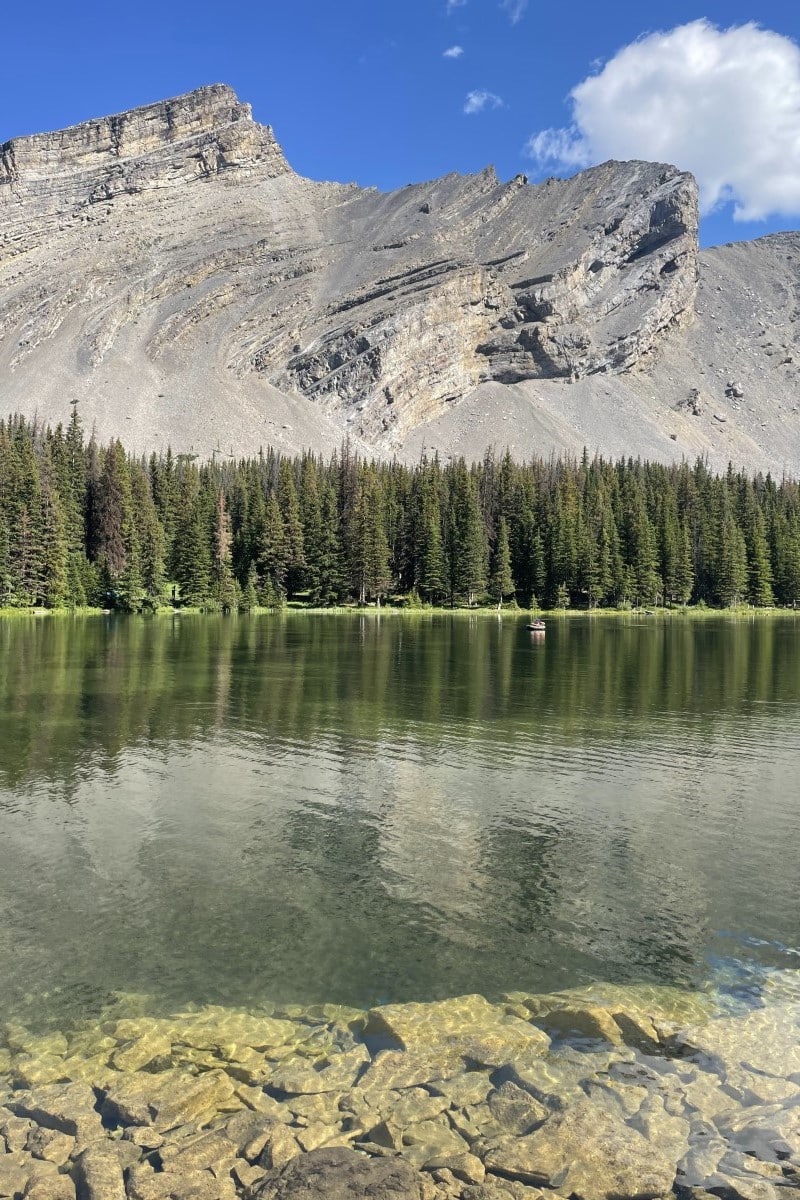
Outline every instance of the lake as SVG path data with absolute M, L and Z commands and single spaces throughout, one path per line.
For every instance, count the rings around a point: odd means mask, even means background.
M 22 618 L 0 622 L 0 1010 L 44 1025 L 97 1011 L 114 990 L 150 992 L 164 1005 L 334 1002 L 359 1005 L 523 989 L 541 992 L 597 980 L 715 986 L 734 1000 L 757 988 L 764 971 L 800 965 L 800 622 L 794 619 L 582 618 L 549 620 L 546 638 L 533 638 L 520 616 L 372 614 L 293 614 L 246 617 Z

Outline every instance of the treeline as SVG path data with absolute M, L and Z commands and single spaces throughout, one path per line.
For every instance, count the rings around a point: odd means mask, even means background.
M 42 428 L 16 416 L 0 422 L 0 607 L 102 606 L 134 611 L 168 602 L 226 610 L 280 605 L 294 597 L 319 605 L 377 601 L 440 605 L 517 602 L 526 606 L 581 607 L 701 603 L 713 606 L 794 604 L 800 599 L 800 490 L 795 482 L 733 471 L 715 477 L 703 462 L 667 466 L 630 459 L 615 464 L 598 457 L 536 459 L 523 465 L 488 453 L 480 465 L 425 459 L 415 466 L 361 460 L 345 446 L 328 461 L 310 454 L 289 460 L 271 451 L 247 460 L 199 464 L 186 456 L 132 457 L 117 440 L 104 447 L 85 439 L 76 407 L 66 428 Z

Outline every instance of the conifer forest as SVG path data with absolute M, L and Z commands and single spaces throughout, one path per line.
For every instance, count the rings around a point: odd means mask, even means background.
M 96 606 L 134 612 L 169 604 L 223 610 L 277 607 L 294 600 L 317 606 L 375 603 L 444 606 L 500 605 L 588 608 L 699 604 L 710 606 L 794 606 L 800 598 L 800 489 L 795 481 L 729 470 L 718 477 L 701 461 L 671 465 L 629 460 L 614 463 L 598 457 L 534 459 L 524 464 L 490 454 L 477 464 L 424 458 L 415 465 L 359 459 L 346 445 L 328 461 L 311 454 L 289 459 L 269 450 L 247 460 L 202 461 L 169 452 L 144 458 L 129 454 L 118 439 L 105 446 L 85 437 L 76 406 L 66 427 L 44 428 L 15 415 L 0 423 L 0 608 Z

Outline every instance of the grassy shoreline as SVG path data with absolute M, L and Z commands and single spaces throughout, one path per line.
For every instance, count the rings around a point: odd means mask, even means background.
M 496 606 L 473 607 L 410 607 L 383 605 L 318 607 L 291 602 L 282 608 L 257 607 L 249 611 L 224 614 L 235 617 L 269 616 L 281 618 L 290 615 L 426 618 L 445 615 L 462 618 L 486 617 L 515 620 L 527 619 L 533 616 L 540 619 L 563 621 L 585 618 L 604 620 L 679 619 L 701 620 L 710 618 L 749 619 L 800 618 L 800 609 L 740 606 L 728 608 L 715 608 L 702 606 L 644 609 L 599 608 L 533 609 L 505 607 L 499 611 Z M 166 605 L 145 613 L 125 613 L 94 607 L 70 608 L 0 608 L 0 619 L 41 618 L 132 617 L 148 619 L 169 617 L 202 616 L 222 616 L 220 612 L 194 607 L 176 608 Z

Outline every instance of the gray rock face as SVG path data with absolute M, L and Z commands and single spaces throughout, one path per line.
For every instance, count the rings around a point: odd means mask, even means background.
M 226 85 L 212 85 L 178 98 L 91 121 L 60 131 L 13 139 L 0 145 L 0 218 L 3 241 L 18 252 L 21 247 L 13 232 L 28 230 L 28 245 L 54 226 L 48 218 L 127 194 L 179 186 L 232 169 L 258 169 L 269 176 L 290 170 L 270 129 L 253 123 L 249 106 L 241 103 Z
M 693 178 L 667 165 L 609 162 L 567 179 L 529 185 L 523 176 L 501 183 L 491 168 L 472 176 L 451 175 L 391 193 L 302 179 L 290 169 L 270 128 L 257 123 L 228 86 L 213 85 L 180 97 L 56 132 L 12 139 L 0 147 L 0 407 L 55 421 L 67 418 L 69 399 L 80 399 L 85 425 L 95 424 L 99 438 L 121 436 L 133 449 L 173 449 L 202 455 L 252 453 L 263 443 L 288 451 L 334 449 L 346 432 L 356 449 L 417 458 L 422 447 L 477 457 L 492 443 L 519 456 L 580 447 L 666 459 L 705 453 L 713 465 L 800 466 L 800 425 L 790 396 L 798 378 L 797 248 L 792 234 L 699 254 L 697 239 L 697 192 Z
M 13 139 L 0 147 L 0 362 L 18 380 L 46 362 L 64 385 L 94 400 L 109 382 L 118 385 L 123 362 L 137 362 L 134 407 L 151 406 L 195 387 L 201 375 L 221 407 L 230 391 L 250 393 L 268 411 L 271 387 L 302 397 L 373 442 L 396 437 L 484 381 L 572 378 L 628 367 L 657 345 L 665 330 L 690 321 L 697 274 L 697 195 L 693 179 L 669 166 L 609 163 L 568 180 L 529 186 L 523 176 L 502 184 L 490 168 L 474 177 L 453 175 L 383 196 L 374 190 L 313 183 L 292 173 L 269 127 L 260 126 L 228 87 L 216 84 L 181 97 L 53 133 Z
M 420 1178 L 411 1165 L 400 1159 L 368 1159 L 347 1148 L 332 1148 L 312 1151 L 288 1164 L 277 1178 L 270 1178 L 254 1190 L 253 1195 L 261 1200 L 326 1200 L 356 1200 L 360 1197 L 368 1197 L 372 1200 L 421 1200 Z

